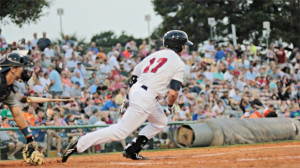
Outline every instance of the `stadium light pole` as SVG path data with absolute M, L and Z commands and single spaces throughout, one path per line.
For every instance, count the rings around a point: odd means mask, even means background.
M 57 11 L 58 16 L 59 14 L 60 20 L 60 28 L 61 36 L 63 34 L 62 23 L 62 16 L 64 13 L 64 12 L 63 8 L 58 8 Z
M 146 14 L 148 15 L 145 15 L 145 21 L 147 21 L 148 25 L 148 43 L 150 46 L 150 35 L 151 37 L 150 32 L 150 24 L 151 18 L 150 14 Z
M 270 22 L 268 21 L 264 21 L 263 23 L 263 27 L 265 30 L 266 44 L 267 50 L 269 47 L 269 43 L 270 29 Z
M 213 28 L 216 24 L 216 22 L 214 17 L 209 17 L 208 20 L 208 24 L 210 27 L 210 39 L 213 39 L 214 37 L 213 32 Z

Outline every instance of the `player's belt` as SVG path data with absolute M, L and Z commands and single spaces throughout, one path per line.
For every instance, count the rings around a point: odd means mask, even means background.
M 140 87 L 147 91 L 148 89 L 148 87 L 144 85 L 143 85 Z M 159 96 L 157 96 L 154 98 L 158 100 L 159 98 Z

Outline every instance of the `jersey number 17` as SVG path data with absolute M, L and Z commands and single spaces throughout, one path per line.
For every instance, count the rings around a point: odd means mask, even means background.
M 143 73 L 148 73 L 148 72 L 150 68 L 153 64 L 156 65 L 154 68 L 152 68 L 150 72 L 155 73 L 156 73 L 158 69 L 164 65 L 167 61 L 169 59 L 165 58 L 159 58 L 155 63 L 156 58 L 152 58 L 150 61 L 150 65 L 149 65 L 144 69 Z

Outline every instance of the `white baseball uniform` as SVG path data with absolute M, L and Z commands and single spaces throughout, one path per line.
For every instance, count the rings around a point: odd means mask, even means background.
M 162 108 L 158 102 L 157 98 L 165 95 L 172 79 L 182 82 L 185 69 L 185 65 L 177 54 L 173 50 L 167 49 L 165 50 L 158 51 L 148 56 L 134 68 L 133 75 L 138 75 L 138 80 L 131 88 L 129 92 L 129 106 L 120 122 L 109 127 L 89 133 L 79 139 L 77 146 L 77 152 L 81 153 L 93 145 L 107 143 L 113 141 L 118 141 L 124 139 L 143 124 L 147 119 L 149 123 L 138 133 L 145 136 L 149 139 L 153 137 L 158 133 L 166 126 L 167 126 L 168 120 L 164 113 Z

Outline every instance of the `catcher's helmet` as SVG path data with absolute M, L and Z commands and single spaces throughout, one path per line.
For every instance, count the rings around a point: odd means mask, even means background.
M 12 67 L 19 66 L 25 66 L 29 61 L 26 56 L 23 57 L 21 56 L 17 53 L 12 53 L 4 55 L 3 56 L 0 60 L 0 73 L 3 72 L 4 72 L 8 70 Z
M 165 33 L 165 35 L 163 37 L 163 44 L 164 46 L 173 50 L 177 53 L 181 52 L 182 50 L 182 46 L 185 45 L 193 45 L 193 43 L 192 42 L 188 40 L 188 36 L 187 35 L 184 31 L 178 30 L 172 30 Z

